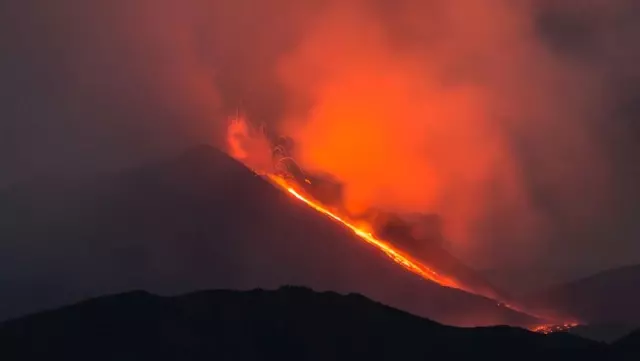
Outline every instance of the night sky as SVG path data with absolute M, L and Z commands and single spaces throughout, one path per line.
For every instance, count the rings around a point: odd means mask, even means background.
M 399 80 L 431 76 L 427 88 L 441 91 L 443 83 L 479 84 L 480 109 L 491 108 L 494 113 L 515 119 L 495 121 L 484 114 L 482 126 L 475 127 L 473 117 L 462 128 L 501 144 L 495 154 L 508 154 L 509 185 L 517 184 L 518 210 L 527 208 L 512 219 L 510 207 L 485 201 L 487 190 L 482 190 L 482 216 L 472 229 L 477 236 L 472 245 L 467 232 L 454 247 L 462 257 L 481 267 L 534 267 L 572 275 L 640 262 L 640 157 L 640 5 L 636 0 L 488 1 L 480 8 L 472 1 L 355 1 L 344 6 L 339 1 L 251 0 L 2 0 L 0 8 L 0 188 L 46 175 L 60 177 L 123 168 L 171 156 L 190 146 L 205 143 L 224 147 L 225 117 L 241 106 L 251 117 L 276 127 L 288 122 L 293 114 L 322 102 L 332 112 L 330 97 L 317 90 L 339 88 L 341 81 L 322 83 L 310 69 L 315 66 L 332 75 L 357 73 L 368 64 L 366 54 L 382 61 L 371 65 L 371 73 L 380 74 L 379 69 L 421 69 L 415 73 L 400 72 Z M 484 141 L 472 144 L 462 140 L 448 144 L 463 155 L 440 159 L 461 164 L 460 168 L 447 165 L 443 189 L 454 195 L 456 205 L 478 202 L 478 192 L 461 192 L 465 185 L 451 186 L 460 170 L 478 164 L 473 158 L 487 149 Z M 384 33 L 384 48 L 377 41 L 361 53 L 351 54 L 349 44 Z M 502 158 L 490 158 L 481 175 L 503 174 Z M 461 172 L 472 184 L 480 173 Z M 309 157 L 313 165 L 324 164 L 320 157 Z M 443 144 L 437 154 L 451 151 Z M 438 20 L 441 11 L 450 22 Z M 453 128 L 442 129 L 445 139 Z M 437 196 L 434 204 L 446 203 Z M 385 98 L 384 92 L 372 96 Z

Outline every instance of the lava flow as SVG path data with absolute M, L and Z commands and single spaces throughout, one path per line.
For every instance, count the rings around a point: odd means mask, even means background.
M 409 271 L 426 280 L 434 282 L 442 286 L 458 289 L 475 294 L 477 293 L 462 286 L 452 279 L 436 272 L 423 264 L 409 255 L 393 247 L 389 242 L 379 239 L 374 236 L 364 228 L 355 224 L 331 211 L 319 203 L 304 195 L 285 179 L 279 176 L 272 174 L 267 174 L 265 177 L 278 187 L 285 191 L 311 208 L 337 222 L 349 229 L 361 239 L 375 247 L 382 252 L 394 262 Z M 530 330 L 536 332 L 546 334 L 556 332 L 564 332 L 577 325 L 577 323 L 564 322 L 564 323 L 545 324 L 532 327 Z M 515 311 L 527 314 L 532 314 L 511 305 L 499 301 L 498 304 Z
M 531 331 L 538 332 L 536 333 L 548 334 L 558 332 L 565 332 L 572 328 L 573 328 L 579 325 L 576 323 L 564 323 L 566 324 L 556 325 L 541 325 L 531 328 Z
M 387 242 L 378 239 L 364 229 L 355 225 L 347 220 L 330 211 L 318 203 L 313 201 L 296 190 L 283 178 L 273 175 L 268 175 L 269 179 L 295 197 L 303 202 L 310 207 L 347 227 L 363 240 L 377 248 L 389 257 L 393 261 L 409 271 L 423 278 L 437 283 L 443 286 L 454 288 L 463 289 L 454 281 L 441 275 L 425 266 L 416 260 L 396 249 Z
M 476 290 L 448 274 L 436 271 L 405 251 L 400 249 L 387 240 L 380 239 L 371 232 L 368 224 L 354 221 L 340 212 L 335 211 L 299 186 L 300 182 L 311 183 L 300 169 L 294 171 L 297 167 L 288 153 L 286 143 L 274 145 L 269 141 L 265 135 L 248 126 L 245 120 L 238 116 L 231 121 L 228 131 L 228 144 L 233 157 L 240 161 L 257 174 L 261 175 L 274 186 L 312 209 L 353 232 L 360 239 L 386 255 L 391 261 L 417 276 L 442 286 L 457 289 L 486 298 L 496 300 L 497 305 L 543 320 L 546 319 L 514 306 L 494 294 L 488 294 L 480 290 Z M 567 329 L 575 325 L 564 320 L 557 320 L 541 325 L 537 325 L 530 330 L 543 333 L 554 332 Z M 292 174 L 290 169 L 286 172 L 276 172 L 267 170 L 275 167 L 286 166 L 282 162 L 272 165 L 274 153 L 280 161 L 289 161 L 294 170 Z M 293 177 L 293 181 L 279 173 Z

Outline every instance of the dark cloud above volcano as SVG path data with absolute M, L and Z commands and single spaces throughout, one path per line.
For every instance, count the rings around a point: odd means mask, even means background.
M 2 56 L 0 60 L 0 185 L 27 179 L 43 172 L 59 174 L 124 166 L 173 153 L 189 145 L 205 142 L 221 145 L 226 115 L 237 107 L 245 108 L 250 118 L 277 127 L 297 120 L 316 125 L 313 132 L 336 128 L 333 123 L 315 122 L 341 109 L 343 98 L 352 94 L 363 106 L 376 103 L 373 120 L 360 119 L 373 130 L 405 139 L 404 146 L 423 144 L 406 136 L 427 131 L 421 126 L 386 128 L 390 116 L 456 118 L 463 132 L 447 123 L 435 123 L 441 149 L 429 149 L 433 163 L 419 169 L 420 157 L 407 157 L 406 147 L 392 147 L 381 153 L 404 159 L 414 170 L 413 186 L 419 187 L 428 179 L 447 192 L 420 193 L 411 208 L 428 205 L 443 213 L 464 214 L 466 233 L 452 241 L 458 252 L 477 264 L 509 266 L 513 263 L 560 265 L 566 263 L 593 268 L 640 261 L 640 227 L 636 225 L 640 195 L 636 185 L 640 184 L 639 69 L 640 6 L 634 0 L 489 1 L 478 7 L 475 1 L 404 1 L 114 0 L 8 1 L 0 6 Z M 308 164 L 334 167 L 312 150 L 322 148 L 331 137 L 312 142 Z M 418 106 L 425 98 L 438 99 L 431 108 Z M 349 178 L 347 161 L 334 169 Z M 392 192 L 394 199 L 408 199 L 407 194 Z M 310 118 L 308 109 L 325 110 Z M 437 177 L 429 177 L 429 167 L 436 167 Z M 366 199 L 373 193 L 359 193 L 355 199 Z M 380 147 L 374 136 L 368 146 Z M 455 211 L 440 209 L 455 203 Z

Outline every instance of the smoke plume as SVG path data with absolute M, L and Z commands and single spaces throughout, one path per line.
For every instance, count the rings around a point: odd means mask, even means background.
M 282 131 L 293 135 L 300 145 L 300 159 L 305 167 L 332 173 L 346 184 L 347 205 L 353 212 L 374 206 L 405 212 L 436 212 L 443 216 L 448 240 L 453 250 L 469 259 L 481 262 L 501 251 L 488 246 L 509 242 L 514 263 L 530 257 L 533 243 L 544 236 L 547 220 L 538 210 L 532 187 L 547 186 L 570 207 L 566 210 L 589 218 L 597 197 L 584 198 L 583 194 L 600 195 L 606 183 L 606 169 L 602 163 L 599 146 L 593 139 L 591 121 L 599 108 L 596 84 L 581 68 L 552 54 L 536 31 L 536 15 L 529 3 L 498 0 L 479 2 L 471 0 L 447 1 L 429 1 L 378 2 L 375 7 L 368 1 L 333 2 L 309 24 L 299 44 L 280 61 L 278 72 L 287 92 L 287 111 Z

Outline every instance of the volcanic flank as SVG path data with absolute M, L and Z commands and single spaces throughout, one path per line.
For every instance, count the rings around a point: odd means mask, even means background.
M 257 287 L 276 288 L 284 284 L 300 284 L 319 290 L 360 293 L 395 307 L 448 324 L 465 326 L 499 324 L 530 326 L 541 321 L 498 305 L 496 301 L 428 282 L 393 263 L 380 251 L 361 241 L 349 230 L 322 216 L 254 174 L 244 166 L 212 147 L 200 146 L 175 159 L 114 175 L 104 175 L 66 186 L 30 184 L 12 188 L 0 194 L 2 213 L 13 216 L 3 218 L 1 260 L 2 274 L 8 274 L 16 262 L 40 262 L 40 271 L 13 275 L 13 281 L 0 283 L 0 291 L 4 296 L 0 317 L 4 318 L 101 294 L 137 288 L 162 293 L 186 292 L 194 289 L 213 288 L 248 289 Z M 53 250 L 42 245 L 56 245 Z M 27 285 L 19 288 L 11 284 Z
M 640 303 L 640 265 L 634 265 L 608 270 L 570 282 L 549 287 L 521 297 L 519 304 L 525 304 L 529 310 L 538 310 L 546 314 L 559 313 L 572 316 L 583 321 L 586 325 L 571 331 L 583 336 L 605 341 L 612 341 L 625 335 L 631 331 L 640 327 L 640 311 L 637 307 Z
M 344 185 L 332 175 L 322 172 L 310 172 L 299 165 L 296 161 L 296 142 L 290 137 L 272 134 L 264 127 L 259 129 L 251 125 L 247 119 L 238 113 L 229 123 L 227 138 L 229 154 L 246 165 L 249 169 L 263 176 L 284 192 L 291 195 L 319 213 L 350 229 L 364 241 L 379 249 L 404 268 L 426 279 L 444 286 L 456 288 L 495 299 L 508 300 L 507 296 L 485 280 L 481 275 L 465 266 L 445 250 L 442 245 L 442 231 L 440 217 L 433 214 L 401 214 L 374 207 L 370 207 L 363 212 L 354 213 L 345 206 Z
M 321 215 L 352 231 L 362 241 L 376 248 L 399 266 L 415 274 L 424 279 L 446 287 L 454 288 L 493 299 L 510 308 L 518 310 L 510 297 L 490 284 L 482 275 L 468 267 L 447 252 L 443 246 L 443 236 L 440 217 L 434 214 L 408 213 L 399 213 L 372 206 L 355 213 L 346 206 L 344 186 L 339 180 L 330 174 L 318 170 L 310 171 L 301 167 L 296 161 L 296 143 L 293 138 L 272 133 L 265 127 L 255 127 L 240 112 L 228 122 L 227 141 L 229 154 L 279 189 Z M 556 314 L 553 319 L 564 328 L 576 323 Z

